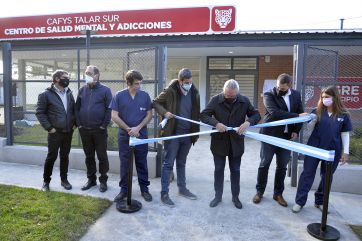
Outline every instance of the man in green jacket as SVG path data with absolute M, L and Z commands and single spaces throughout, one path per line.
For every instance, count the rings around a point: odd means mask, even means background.
M 153 106 L 157 113 L 163 117 L 169 119 L 165 127 L 161 132 L 161 136 L 166 136 L 186 134 L 200 131 L 199 125 L 173 118 L 175 115 L 194 120 L 199 121 L 200 107 L 200 98 L 199 93 L 195 86 L 192 83 L 192 72 L 188 69 L 184 68 L 179 71 L 178 78 L 171 81 L 170 85 L 153 101 Z M 197 199 L 197 196 L 190 192 L 186 187 L 186 179 L 185 168 L 187 156 L 191 147 L 197 140 L 199 136 L 194 136 L 190 137 L 180 138 L 167 141 L 164 144 L 165 156 L 162 167 L 161 180 L 161 200 L 164 205 L 171 207 L 175 206 L 174 202 L 170 199 L 169 194 L 170 175 L 173 169 L 174 163 L 176 159 L 177 184 L 179 189 L 179 195 L 193 200 Z

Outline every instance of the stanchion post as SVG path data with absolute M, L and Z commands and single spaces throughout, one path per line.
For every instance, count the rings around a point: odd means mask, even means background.
M 128 181 L 127 200 L 123 200 L 119 201 L 116 205 L 117 210 L 123 213 L 133 213 L 138 211 L 142 208 L 142 204 L 138 201 L 136 200 L 132 200 L 132 182 L 133 172 L 134 152 L 134 146 L 130 146 L 128 164 Z
M 332 168 L 333 162 L 329 161 L 327 161 L 326 166 L 326 171 L 324 189 L 323 206 L 321 223 L 313 223 L 308 225 L 307 228 L 309 234 L 318 239 L 323 240 L 338 240 L 340 237 L 340 232 L 335 228 L 331 226 L 327 225 L 328 208 L 329 200 L 329 196 L 331 187 L 332 173 Z

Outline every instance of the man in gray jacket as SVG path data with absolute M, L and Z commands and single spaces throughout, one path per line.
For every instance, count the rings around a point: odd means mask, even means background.
M 71 147 L 72 136 L 75 125 L 74 106 L 75 101 L 71 91 L 68 87 L 69 83 L 69 76 L 67 72 L 63 70 L 56 70 L 52 76 L 53 81 L 52 85 L 39 95 L 36 110 L 36 116 L 42 126 L 48 133 L 48 153 L 45 161 L 43 178 L 44 182 L 42 188 L 43 191 L 49 191 L 49 185 L 51 178 L 53 167 L 58 155 L 58 150 L 60 155 L 60 170 L 61 184 L 65 189 L 70 190 L 72 187 L 67 178 L 69 159 L 69 154 Z

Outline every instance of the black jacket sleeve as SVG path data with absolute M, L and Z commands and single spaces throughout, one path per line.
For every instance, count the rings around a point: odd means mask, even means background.
M 112 112 L 111 108 L 109 108 L 110 103 L 112 99 L 112 94 L 110 89 L 108 87 L 105 95 L 105 106 L 106 110 L 105 117 L 102 123 L 102 127 L 105 128 L 109 125 L 111 118 L 111 110 Z
M 213 117 L 215 114 L 215 107 L 217 103 L 218 98 L 216 97 L 218 96 L 214 96 L 207 105 L 205 109 L 201 112 L 200 117 L 200 118 L 202 122 L 210 125 L 215 126 L 220 122 Z
M 247 121 L 250 122 L 251 125 L 256 125 L 261 119 L 261 117 L 259 111 L 256 109 L 254 107 L 250 102 L 249 100 L 248 106 L 247 113 L 246 112 L 248 119 Z
M 49 131 L 53 128 L 50 122 L 49 121 L 47 113 L 48 109 L 47 111 L 48 106 L 46 93 L 44 92 L 40 94 L 39 93 L 38 99 L 36 111 L 36 116 L 42 126 L 45 130 Z
M 291 112 L 289 112 L 280 108 L 278 104 L 275 102 L 278 101 L 274 98 L 277 98 L 270 92 L 266 92 L 265 94 L 264 92 L 263 102 L 265 107 L 267 111 L 271 116 L 274 120 L 278 120 L 292 118 L 297 117 L 300 115 L 299 114 Z

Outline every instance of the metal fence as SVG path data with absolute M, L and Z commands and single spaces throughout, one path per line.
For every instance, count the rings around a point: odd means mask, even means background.
M 362 164 L 362 46 L 312 46 L 307 48 L 305 63 L 305 79 L 302 87 L 305 109 L 309 112 L 316 107 L 322 88 L 332 85 L 337 86 L 342 98 L 343 103 L 350 113 L 353 127 L 350 144 L 350 162 Z M 303 142 L 306 143 L 311 133 L 304 125 L 303 130 Z
M 35 116 L 35 112 L 38 95 L 48 87 L 50 86 L 53 72 L 57 69 L 63 69 L 69 72 L 71 79 L 69 87 L 72 91 L 76 99 L 80 87 L 84 84 L 84 71 L 86 67 L 87 59 L 87 51 L 83 49 L 62 49 L 60 50 L 24 50 L 12 52 L 12 98 L 13 106 L 12 111 L 14 143 L 34 145 L 45 145 L 47 142 L 47 133 L 41 127 Z M 129 69 L 136 69 L 140 71 L 144 78 L 142 85 L 142 89 L 149 93 L 152 100 L 157 94 L 156 65 L 156 48 L 140 49 L 107 48 L 97 49 L 90 49 L 90 64 L 95 65 L 100 69 L 100 79 L 101 83 L 111 88 L 113 96 L 118 91 L 127 87 L 124 77 L 126 73 Z M 118 127 L 112 122 L 108 129 L 108 150 L 118 150 L 117 137 Z M 72 146 L 82 146 L 78 132 L 77 130 L 73 136 Z M 154 118 L 148 126 L 149 136 L 153 137 L 156 131 Z M 154 149 L 154 143 L 149 148 Z
M 3 53 L 1 45 L 0 46 L 0 137 L 6 137 L 5 127 L 4 112 L 4 99 L 3 76 Z

